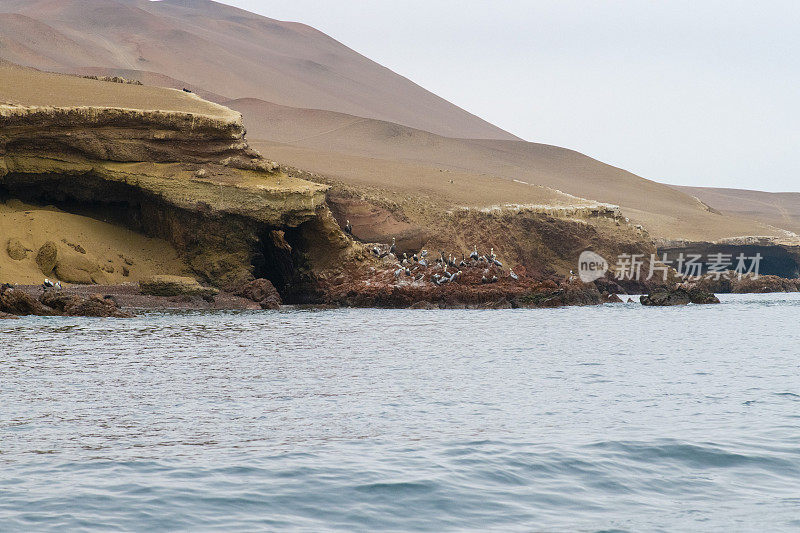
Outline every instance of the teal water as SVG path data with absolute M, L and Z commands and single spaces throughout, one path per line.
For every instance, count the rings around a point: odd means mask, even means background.
M 722 305 L 661 309 L 625 305 L 547 310 L 458 311 L 335 310 L 228 313 L 147 314 L 132 320 L 37 318 L 0 322 L 0 531 L 259 531 L 263 530 L 520 531 L 788 531 L 800 529 L 800 295 L 749 295 L 725 297 Z

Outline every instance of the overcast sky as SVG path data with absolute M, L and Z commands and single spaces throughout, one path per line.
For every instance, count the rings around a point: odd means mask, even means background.
M 307 23 L 452 102 L 525 139 L 572 148 L 654 180 L 678 184 L 761 189 L 773 191 L 800 191 L 800 0 L 741 1 L 737 0 L 373 0 L 365 1 L 297 0 L 224 0 L 228 3 L 277 19 Z

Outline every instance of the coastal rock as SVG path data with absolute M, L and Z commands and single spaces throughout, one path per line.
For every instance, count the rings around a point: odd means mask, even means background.
M 18 316 L 6 313 L 0 312 L 0 320 L 6 320 L 19 319 L 20 317 Z
M 202 286 L 198 281 L 190 277 L 158 275 L 140 282 L 140 290 L 142 294 L 157 296 L 173 297 L 176 296 L 199 296 L 205 298 L 212 298 L 219 294 L 219 290 L 212 288 Z
M 39 250 L 36 257 L 36 262 L 43 274 L 49 275 L 53 272 L 58 260 L 58 246 L 52 241 L 48 241 L 42 245 Z
M 720 303 L 719 299 L 713 294 L 698 288 L 691 288 L 689 289 L 679 288 L 673 289 L 660 289 L 648 295 L 644 295 L 639 298 L 643 306 L 672 306 L 687 305 L 691 303 L 698 304 L 716 304 Z
M 236 295 L 253 301 L 259 304 L 262 309 L 279 309 L 282 303 L 280 295 L 273 285 L 269 280 L 261 278 L 248 283 L 235 292 Z
M 24 260 L 27 256 L 28 251 L 19 239 L 13 238 L 8 241 L 7 246 L 7 252 L 10 258 L 14 260 L 19 261 Z
M 117 304 L 112 298 L 108 298 L 96 293 L 87 299 L 81 298 L 73 305 L 66 308 L 64 313 L 68 316 L 97 317 L 126 318 L 133 318 L 132 314 L 120 310 Z
M 20 290 L 6 288 L 0 290 L 0 312 L 20 316 L 36 315 L 39 316 L 53 316 L 59 314 L 55 310 L 43 304 L 28 294 Z

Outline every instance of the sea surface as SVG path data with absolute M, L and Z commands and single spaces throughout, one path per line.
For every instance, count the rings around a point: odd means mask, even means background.
M 149 313 L 132 320 L 36 317 L 0 322 L 0 531 L 562 531 L 792 531 L 800 528 L 800 295 L 744 295 L 723 297 L 723 305 L 656 309 L 630 304 L 548 310 L 284 310 L 276 312 Z

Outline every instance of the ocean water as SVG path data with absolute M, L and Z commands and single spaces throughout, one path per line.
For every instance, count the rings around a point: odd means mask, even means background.
M 724 297 L 723 305 L 657 309 L 623 305 L 548 310 L 438 311 L 354 310 L 149 314 L 130 320 L 35 318 L 0 322 L 0 531 L 463 531 L 788 531 L 800 529 L 800 295 L 747 295 Z

